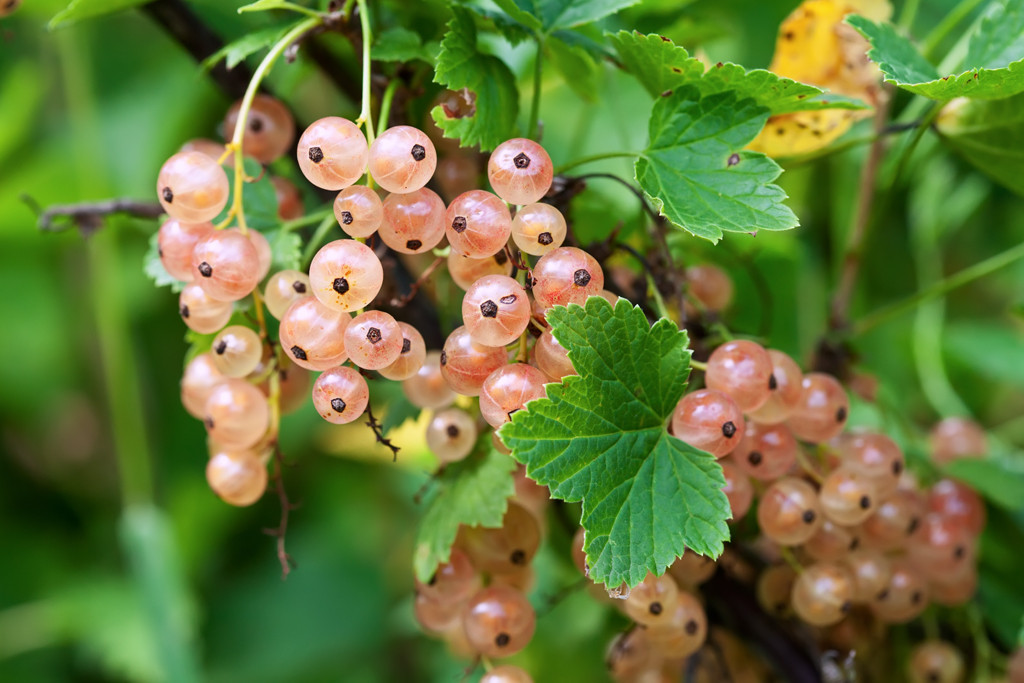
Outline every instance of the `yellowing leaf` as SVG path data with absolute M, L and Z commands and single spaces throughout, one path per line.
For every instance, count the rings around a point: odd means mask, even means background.
M 882 93 L 878 68 L 866 57 L 868 44 L 856 31 L 844 23 L 844 17 L 854 12 L 885 19 L 892 12 L 888 0 L 805 0 L 781 25 L 770 70 L 778 75 L 823 88 L 833 93 L 854 97 L 875 105 Z M 870 109 L 858 112 L 833 110 L 820 112 L 802 112 L 771 117 L 762 132 L 749 147 L 775 157 L 806 154 L 829 145 L 847 131 L 855 120 L 871 115 Z
M 845 133 L 853 123 L 855 111 L 836 110 L 808 111 L 771 117 L 756 139 L 748 145 L 748 149 L 760 152 L 775 158 L 805 155 L 829 145 Z

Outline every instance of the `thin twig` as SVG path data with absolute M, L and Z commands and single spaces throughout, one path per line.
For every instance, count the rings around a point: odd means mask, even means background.
M 588 577 L 581 577 L 580 579 L 563 587 L 549 597 L 544 603 L 536 612 L 536 617 L 539 618 L 549 613 L 563 601 L 581 588 L 592 582 Z
M 838 285 L 831 301 L 829 326 L 831 330 L 843 329 L 847 326 L 849 309 L 861 262 L 861 258 L 870 225 L 871 212 L 875 196 L 875 185 L 880 164 L 884 156 L 886 145 L 885 137 L 880 134 L 885 127 L 889 112 L 889 106 L 892 99 L 892 88 L 888 87 L 883 91 L 885 98 L 877 107 L 874 119 L 874 128 L 876 135 L 869 150 L 867 159 L 861 173 L 854 222 L 847 240 Z
M 298 506 L 289 500 L 283 481 L 283 458 L 280 448 L 275 444 L 273 451 L 274 471 L 273 479 L 281 511 L 280 521 L 277 527 L 272 529 L 264 529 L 264 533 L 276 538 L 277 555 L 282 571 L 282 581 L 286 580 L 291 570 L 297 566 L 292 557 L 287 553 L 285 544 L 290 512 Z
M 99 228 L 106 216 L 123 213 L 142 218 L 157 218 L 165 212 L 159 202 L 151 202 L 122 198 L 62 205 L 55 205 L 43 210 L 34 199 L 27 195 L 22 195 L 21 200 L 38 214 L 37 228 L 45 232 L 60 232 L 75 227 L 87 234 Z
M 391 298 L 390 305 L 395 308 L 401 308 L 407 305 L 416 295 L 420 288 L 440 265 L 446 261 L 441 257 L 437 257 L 410 286 L 407 293 L 399 297 Z
M 393 454 L 393 462 L 397 462 L 397 455 L 400 448 L 392 443 L 391 439 L 385 437 L 383 433 L 381 425 L 374 416 L 371 407 L 368 403 L 366 409 L 367 419 L 366 423 L 371 429 L 375 435 L 377 442 L 385 446 L 391 450 Z

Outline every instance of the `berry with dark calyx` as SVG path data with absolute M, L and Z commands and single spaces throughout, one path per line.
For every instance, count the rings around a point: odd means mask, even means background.
M 425 343 L 421 334 L 412 326 L 403 322 L 398 322 L 403 338 L 401 349 L 398 358 L 388 366 L 379 369 L 380 374 L 385 378 L 399 381 L 408 379 L 416 375 L 425 361 L 426 355 Z
M 833 563 L 821 562 L 805 568 L 796 579 L 793 587 L 792 602 L 794 610 L 800 619 L 814 626 L 826 626 L 839 622 L 850 610 L 855 596 L 853 579 L 847 567 Z
M 767 400 L 758 408 L 750 413 L 751 420 L 763 424 L 777 424 L 786 420 L 792 413 L 798 404 L 803 391 L 802 386 L 803 374 L 794 360 L 785 353 L 769 348 L 767 352 L 771 362 L 772 370 L 769 379 L 769 395 Z
M 315 297 L 308 295 L 295 300 L 281 318 L 280 331 L 280 343 L 295 364 L 309 370 L 322 371 L 339 365 L 348 359 L 345 347 L 344 334 L 352 319 L 349 314 L 326 306 Z
M 195 276 L 192 266 L 192 255 L 195 245 L 213 232 L 214 227 L 210 222 L 196 223 L 183 223 L 170 217 L 161 226 L 158 233 L 158 249 L 161 262 L 168 274 L 180 281 L 191 282 Z
M 819 499 L 823 513 L 838 524 L 855 525 L 864 521 L 874 512 L 879 502 L 876 488 L 871 480 L 853 469 L 844 466 L 833 471 L 823 480 L 819 494 Z
M 402 382 L 403 392 L 412 404 L 423 409 L 440 409 L 449 405 L 455 400 L 455 393 L 451 388 L 442 373 L 440 365 L 440 351 L 428 351 L 425 356 L 423 363 L 417 373 Z
M 849 400 L 845 391 L 836 379 L 824 373 L 808 373 L 802 380 L 802 392 L 800 400 L 787 422 L 794 435 L 799 439 L 813 443 L 821 443 L 838 435 L 845 426 L 849 411 Z
M 392 316 L 382 311 L 372 310 L 358 315 L 349 324 L 344 335 L 344 344 L 348 355 L 354 364 L 363 369 L 374 370 L 385 368 L 398 360 L 401 354 L 404 338 L 402 329 Z
M 545 308 L 573 303 L 583 305 L 588 297 L 598 294 L 604 287 L 604 275 L 601 267 L 594 258 L 582 250 L 574 247 L 562 247 L 547 253 L 539 259 L 533 270 L 534 284 L 532 290 L 538 304 Z
M 544 386 L 548 379 L 541 371 L 522 362 L 498 368 L 487 376 L 481 387 L 480 396 L 480 408 L 482 416 L 492 427 L 498 427 L 511 420 L 511 415 L 518 410 L 523 409 L 528 401 L 546 396 Z
M 267 488 L 268 478 L 267 470 L 263 461 L 255 452 L 245 449 L 238 450 L 220 449 L 211 455 L 206 468 L 206 478 L 211 489 L 224 501 L 234 506 L 249 506 L 259 500 Z
M 237 231 L 217 231 L 198 242 L 193 249 L 192 262 L 194 273 L 194 281 L 212 298 L 224 301 L 236 301 L 242 299 L 253 291 L 259 282 L 259 255 L 252 241 Z
M 471 190 L 456 197 L 447 208 L 444 221 L 447 237 L 453 251 L 471 258 L 485 258 L 493 255 L 505 247 L 511 232 L 512 220 L 508 207 L 503 201 L 493 194 L 482 190 Z
M 701 390 L 682 396 L 671 417 L 672 434 L 694 447 L 708 452 L 717 457 L 722 457 L 733 451 L 743 438 L 745 425 L 740 409 L 731 398 L 723 393 L 712 390 Z
M 297 158 L 301 171 L 311 183 L 323 189 L 338 191 L 354 184 L 366 171 L 369 152 L 366 139 L 362 131 L 351 121 L 338 117 L 329 116 L 313 122 L 300 137 L 297 147 Z
M 370 175 L 382 188 L 392 193 L 409 193 L 423 188 L 434 173 L 437 163 L 437 156 L 433 144 L 424 132 L 412 127 L 403 125 L 387 129 L 376 138 L 370 147 L 368 169 Z
M 541 202 L 522 207 L 517 213 L 511 224 L 511 235 L 518 248 L 525 253 L 539 256 L 559 248 L 564 241 L 567 233 L 566 221 L 561 212 L 553 206 Z
M 625 600 L 623 605 L 626 615 L 638 623 L 650 627 L 654 627 L 665 624 L 669 621 L 675 609 L 679 592 L 677 585 L 668 573 L 657 576 L 649 573 L 643 581 L 631 590 L 629 597 Z
M 323 372 L 314 383 L 312 390 L 312 398 L 315 409 L 325 420 L 334 424 L 347 424 L 361 417 L 365 411 L 369 398 L 369 390 L 366 382 L 359 372 L 347 367 L 334 367 Z
M 490 275 L 480 279 L 471 286 L 464 296 L 462 306 L 463 322 L 473 341 L 488 346 L 504 346 L 517 340 L 525 330 L 531 318 L 531 306 L 525 290 L 515 279 L 501 275 Z
M 491 185 L 497 195 L 510 204 L 525 205 L 537 202 L 550 190 L 553 177 L 553 168 L 551 160 L 546 151 L 537 143 L 527 139 L 517 138 L 502 143 L 492 152 L 488 164 L 488 177 Z
M 737 445 L 732 455 L 737 467 L 754 478 L 764 481 L 772 481 L 790 472 L 796 462 L 799 446 L 789 430 L 784 424 L 766 425 L 751 420 L 746 423 L 742 439 Z
M 535 612 L 525 596 L 519 591 L 504 585 L 496 585 L 481 590 L 473 597 L 465 608 L 462 616 L 465 633 L 470 645 L 480 654 L 487 657 L 501 658 L 513 655 L 523 649 L 533 636 L 535 625 Z
M 284 270 L 276 273 L 269 278 L 264 288 L 263 299 L 267 309 L 274 318 L 280 320 L 289 307 L 295 300 L 312 293 L 309 278 L 306 274 L 296 270 Z
M 229 194 L 229 182 L 225 171 L 217 162 L 201 152 L 181 152 L 174 155 L 163 164 L 157 180 L 157 194 L 161 204 L 170 217 L 187 223 L 200 223 L 213 220 L 226 206 Z
M 253 330 L 247 327 L 239 325 L 232 325 L 221 330 L 213 340 L 212 347 L 215 352 L 212 358 L 215 365 L 222 374 L 229 377 L 239 378 L 244 377 L 254 371 L 261 360 L 263 353 L 263 344 L 258 334 Z
M 763 534 L 780 545 L 789 546 L 802 544 L 811 538 L 821 526 L 823 520 L 817 493 L 812 486 L 803 480 L 792 477 L 787 477 L 778 480 L 763 493 L 757 512 L 758 523 Z
M 445 206 L 438 194 L 427 188 L 421 188 L 411 192 L 400 194 L 391 194 L 383 201 L 383 220 L 378 230 L 378 235 L 385 244 L 400 253 L 409 254 L 425 253 L 438 245 L 445 236 Z
M 476 440 L 478 432 L 476 423 L 469 414 L 459 408 L 449 408 L 436 413 L 428 424 L 426 432 L 427 445 L 442 463 L 456 462 L 463 459 L 471 452 Z
M 380 260 L 370 248 L 359 242 L 349 239 L 341 239 L 330 242 L 319 249 L 310 264 L 309 277 L 312 294 L 326 306 L 345 313 L 366 307 L 379 293 L 384 279 L 383 267 Z
M 248 114 L 247 125 L 242 141 L 242 150 L 244 155 L 254 158 L 262 164 L 268 164 L 283 156 L 291 145 L 294 138 L 295 123 L 290 111 L 277 99 L 264 94 L 256 94 Z M 227 112 L 224 123 L 224 137 L 229 140 L 233 139 L 242 101 L 236 101 Z
M 539 548 L 541 540 L 541 529 L 537 518 L 527 509 L 515 501 L 510 501 L 502 522 L 502 526 L 498 528 L 470 527 L 462 527 L 455 543 L 468 554 L 474 566 L 481 571 L 499 574 L 514 573 L 530 563 Z
M 215 333 L 226 325 L 232 316 L 233 308 L 231 303 L 213 299 L 196 282 L 184 286 L 179 296 L 179 313 L 187 326 L 191 329 L 201 334 L 208 334 Z
M 353 185 L 341 191 L 334 200 L 333 208 L 334 214 L 342 230 L 351 237 L 358 238 L 368 237 L 378 230 L 383 220 L 383 203 L 375 191 L 363 185 Z
M 966 673 L 963 658 L 959 651 L 953 646 L 945 641 L 935 640 L 931 640 L 920 643 L 913 649 L 908 664 L 908 671 L 910 683 L 964 683 Z
M 771 392 L 770 383 L 772 376 L 772 361 L 766 350 L 754 342 L 743 340 L 736 340 L 720 345 L 709 357 L 705 374 L 705 380 L 707 387 L 729 395 L 744 412 L 754 411 L 767 401 Z

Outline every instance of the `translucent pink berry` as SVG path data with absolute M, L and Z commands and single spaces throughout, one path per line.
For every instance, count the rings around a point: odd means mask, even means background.
M 351 237 L 358 238 L 369 237 L 379 228 L 383 219 L 383 205 L 381 199 L 375 191 L 363 185 L 353 185 L 339 192 L 333 204 L 334 214 L 342 230 Z
M 745 340 L 736 340 L 721 345 L 713 352 L 707 362 L 705 380 L 707 387 L 728 394 L 744 412 L 756 410 L 768 400 L 772 385 L 772 361 L 766 350 L 757 343 Z
M 717 457 L 721 457 L 733 451 L 743 438 L 745 425 L 741 411 L 733 400 L 726 394 L 713 390 L 700 390 L 684 396 L 677 405 L 673 413 L 671 422 L 674 435 L 694 447 L 708 452 Z
M 382 188 L 393 193 L 408 193 L 424 187 L 434 173 L 437 163 L 437 155 L 433 144 L 424 132 L 411 126 L 400 125 L 387 129 L 374 140 L 369 151 L 369 174 Z
M 270 314 L 279 321 L 291 304 L 296 300 L 311 293 L 309 279 L 306 274 L 296 270 L 285 270 L 278 272 L 271 276 L 264 288 L 264 301 Z
M 352 319 L 345 332 L 344 339 L 346 352 L 354 364 L 363 369 L 376 370 L 387 367 L 399 359 L 404 343 L 402 329 L 392 316 L 380 310 L 371 310 L 358 315 Z
M 400 355 L 393 363 L 379 370 L 380 374 L 387 379 L 402 381 L 410 378 L 416 375 L 425 361 L 426 355 L 425 343 L 421 334 L 412 326 L 403 322 L 398 322 L 399 326 L 402 332 L 403 338 Z
M 365 411 L 369 398 L 369 390 L 366 382 L 359 372 L 348 367 L 335 367 L 324 371 L 314 383 L 312 391 L 313 404 L 317 411 L 325 420 L 334 424 L 347 424 L 359 418 Z
M 325 305 L 340 311 L 348 312 L 366 307 L 378 294 L 383 282 L 383 268 L 380 260 L 370 248 L 356 240 L 343 239 L 333 241 L 323 246 L 314 257 L 309 268 L 310 286 L 314 295 Z
M 484 258 L 494 255 L 505 247 L 511 231 L 512 219 L 507 205 L 499 198 L 493 194 L 482 190 L 471 190 L 456 197 L 448 207 L 445 217 L 446 234 L 453 251 L 472 258 Z
M 195 245 L 213 232 L 214 227 L 210 222 L 196 223 L 183 223 L 170 217 L 161 226 L 158 233 L 158 250 L 163 267 L 171 277 L 184 282 L 191 282 L 194 277 L 192 269 L 192 255 Z
M 186 325 L 191 329 L 201 334 L 210 334 L 216 332 L 224 327 L 232 317 L 233 307 L 231 303 L 213 299 L 196 283 L 190 283 L 184 287 L 179 296 L 179 313 Z
M 300 168 L 307 179 L 316 186 L 328 190 L 340 190 L 353 184 L 365 173 L 369 154 L 365 136 L 354 123 L 346 119 L 332 116 L 317 120 L 306 129 L 298 142 L 297 157 Z
M 772 363 L 772 372 L 769 381 L 770 391 L 768 399 L 758 408 L 750 413 L 751 420 L 765 424 L 775 424 L 785 421 L 795 409 L 802 393 L 802 384 L 803 374 L 799 367 L 792 358 L 783 352 L 769 349 L 767 352 Z
M 546 151 L 537 143 L 527 139 L 518 138 L 509 140 L 499 145 L 492 153 L 488 163 L 488 175 L 490 183 L 496 194 L 510 204 L 525 205 L 537 202 L 549 191 L 553 177 L 553 168 L 551 160 Z
M 268 164 L 283 156 L 291 145 L 294 138 L 295 121 L 290 111 L 279 99 L 263 94 L 257 94 L 253 100 L 247 119 L 247 125 L 243 137 L 243 154 L 254 158 L 263 164 Z M 229 140 L 233 139 L 242 101 L 236 101 L 227 112 L 224 123 L 224 137 Z
M 409 254 L 424 253 L 436 247 L 445 236 L 444 218 L 445 214 L 445 206 L 438 194 L 427 188 L 422 188 L 406 194 L 391 194 L 383 202 L 383 222 L 377 231 L 382 241 L 397 252 Z
M 495 370 L 507 364 L 508 355 L 503 347 L 492 347 L 479 344 L 473 341 L 466 327 L 460 326 L 453 331 L 446 340 L 440 358 L 441 372 L 451 389 L 460 394 L 470 396 L 478 396 L 486 378 Z
M 227 379 L 212 389 L 205 404 L 203 420 L 211 440 L 224 447 L 240 449 L 250 448 L 259 442 L 265 434 L 269 425 L 269 409 L 266 397 L 253 385 L 241 379 Z
M 566 238 L 567 228 L 565 219 L 558 209 L 548 204 L 536 203 L 524 206 L 518 210 L 511 226 L 511 234 L 515 243 L 523 252 L 533 255 L 542 255 L 560 247 Z
M 442 374 L 440 364 L 441 351 L 429 351 L 417 373 L 402 383 L 403 392 L 413 405 L 425 409 L 440 409 L 449 405 L 455 400 L 455 394 Z
M 449 273 L 457 286 L 464 290 L 468 290 L 470 286 L 479 279 L 487 275 L 501 275 L 510 276 L 513 271 L 513 265 L 504 251 L 500 251 L 492 256 L 481 258 L 470 258 L 457 253 L 453 249 L 448 256 L 447 265 Z
M 281 319 L 279 334 L 281 346 L 294 363 L 308 370 L 320 371 L 342 364 L 347 358 L 345 347 L 344 334 L 351 321 L 349 314 L 326 306 L 313 296 L 305 296 L 293 302 Z
M 200 152 L 179 152 L 166 161 L 160 171 L 157 182 L 157 192 L 161 205 L 170 217 L 189 223 L 202 223 L 216 218 L 227 204 L 229 193 L 229 182 L 225 171 L 215 160 Z
M 531 316 L 531 307 L 525 289 L 514 279 L 501 275 L 491 275 L 480 279 L 470 287 L 463 298 L 462 311 L 463 321 L 473 341 L 488 346 L 504 346 L 513 342 L 524 332 Z
M 560 380 L 566 376 L 577 374 L 568 356 L 568 352 L 557 340 L 549 330 L 545 330 L 537 340 L 534 347 L 535 359 L 539 369 L 553 379 Z
M 492 427 L 498 427 L 511 420 L 512 414 L 524 408 L 528 401 L 545 396 L 544 384 L 548 381 L 545 375 L 537 369 L 523 363 L 516 363 L 496 369 L 485 379 L 480 392 L 480 408 L 482 416 Z
M 794 435 L 799 439 L 814 443 L 827 441 L 841 433 L 846 423 L 849 411 L 849 400 L 845 391 L 836 379 L 824 373 L 809 373 L 802 379 L 802 391 L 800 400 L 787 422 Z
M 193 250 L 192 259 L 193 280 L 212 298 L 224 301 L 236 301 L 250 294 L 259 282 L 259 253 L 251 240 L 237 231 L 216 231 L 197 243 Z
M 573 303 L 583 305 L 589 296 L 597 295 L 604 288 L 604 275 L 601 267 L 594 258 L 582 250 L 574 247 L 562 247 L 546 254 L 540 258 L 533 270 L 535 282 L 533 289 L 534 296 L 539 304 L 545 308 Z

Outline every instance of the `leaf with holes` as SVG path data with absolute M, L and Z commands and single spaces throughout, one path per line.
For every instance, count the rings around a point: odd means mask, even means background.
M 416 536 L 414 555 L 414 568 L 416 576 L 422 583 L 428 581 L 438 566 L 447 561 L 460 526 L 500 527 L 507 507 L 507 501 L 514 493 L 513 471 L 516 462 L 494 449 L 489 435 L 485 435 L 478 443 L 473 453 L 464 460 L 448 465 L 437 477 L 438 491 L 427 507 Z
M 1009 0 L 1004 3 L 996 3 L 975 34 L 971 37 L 961 73 L 942 75 L 914 46 L 907 38 L 899 34 L 891 24 L 873 22 L 861 16 L 851 16 L 846 21 L 860 32 L 872 45 L 867 55 L 880 66 L 886 81 L 906 90 L 937 100 L 947 100 L 959 97 L 982 99 L 1002 99 L 1024 91 L 1024 0 Z
M 514 134 L 519 101 L 515 78 L 508 66 L 499 58 L 478 52 L 476 29 L 473 16 L 469 11 L 455 6 L 454 16 L 442 41 L 436 65 L 434 81 L 453 90 L 468 88 L 475 96 L 475 111 L 469 116 L 450 118 L 442 106 L 435 107 L 430 114 L 447 137 L 459 139 L 462 146 L 479 146 L 484 150 L 490 150 Z
M 743 99 L 730 91 L 703 96 L 696 86 L 683 86 L 655 103 L 649 125 L 650 144 L 635 164 L 636 180 L 659 211 L 675 225 L 697 236 L 717 242 L 725 232 L 755 232 L 759 230 L 785 230 L 799 225 L 796 216 L 783 202 L 787 194 L 773 182 L 782 169 L 764 154 L 743 149 L 762 130 L 770 111 L 749 98 Z
M 527 476 L 550 488 L 553 498 L 583 502 L 582 523 L 591 578 L 609 586 L 636 585 L 650 572 L 661 574 L 686 548 L 713 557 L 720 555 L 729 533 L 726 521 L 731 515 L 722 470 L 713 457 L 667 434 L 667 422 L 686 387 L 690 360 L 687 334 L 666 318 L 650 326 L 642 310 L 621 298 L 614 308 L 602 297 L 590 297 L 585 306 L 553 307 L 547 315 L 555 338 L 566 348 L 579 376 L 569 376 L 560 384 L 547 384 L 547 397 L 528 402 L 498 433 L 515 458 L 527 466 Z

